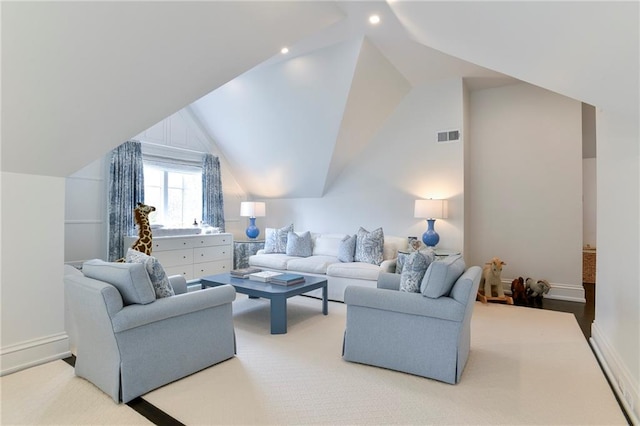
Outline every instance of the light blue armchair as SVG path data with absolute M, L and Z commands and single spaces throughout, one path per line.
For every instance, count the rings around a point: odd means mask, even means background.
M 236 354 L 234 329 L 232 317 L 232 302 L 235 298 L 235 289 L 231 286 L 224 286 L 188 293 L 183 276 L 169 278 L 176 295 L 156 300 L 154 291 L 143 264 L 114 264 L 103 261 L 103 265 L 84 266 L 83 272 L 66 270 L 64 279 L 67 304 L 73 324 L 68 326 L 75 332 L 76 353 L 75 374 L 90 381 L 116 401 L 127 402 L 154 389 L 230 358 Z
M 422 294 L 398 291 L 401 278 L 400 274 L 382 273 L 378 280 L 378 288 L 348 287 L 345 292 L 345 303 L 348 307 L 342 357 L 346 360 L 391 369 L 434 379 L 452 384 L 459 382 L 470 352 L 470 322 L 482 271 L 479 266 L 472 266 L 464 272 L 464 262 L 460 258 L 462 275 L 458 272 L 455 277 L 448 276 L 453 285 L 444 296 L 433 298 Z M 442 274 L 431 274 L 432 279 L 444 278 Z

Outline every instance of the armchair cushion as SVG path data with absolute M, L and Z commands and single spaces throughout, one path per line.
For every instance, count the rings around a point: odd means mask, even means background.
M 156 300 L 156 296 L 155 291 L 144 265 L 137 263 L 126 263 L 106 262 L 99 259 L 95 259 L 84 262 L 82 270 L 83 274 L 87 277 L 106 282 L 114 286 L 120 292 L 123 301 L 125 305 L 134 304 L 147 304 Z
M 126 263 L 140 263 L 144 265 L 154 288 L 156 298 L 163 298 L 175 295 L 175 293 L 167 276 L 164 269 L 157 258 L 129 248 L 126 255 Z
M 410 254 L 403 267 L 400 283 L 400 291 L 419 293 L 421 290 L 421 282 L 428 268 L 434 259 L 433 251 L 429 250 L 430 251 L 417 251 Z
M 444 259 L 435 261 L 430 264 L 422 280 L 420 289 L 423 295 L 430 298 L 438 298 L 442 296 L 448 295 L 457 279 L 462 275 L 465 270 L 465 263 L 461 255 L 449 256 Z

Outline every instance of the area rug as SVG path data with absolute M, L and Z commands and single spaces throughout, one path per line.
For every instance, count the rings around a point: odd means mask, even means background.
M 0 377 L 1 399 L 1 407 L 0 424 L 7 425 L 147 425 L 152 423 L 125 404 L 115 404 L 111 398 L 89 382 L 74 375 L 74 370 L 65 361 L 59 360 Z
M 522 307 L 476 303 L 472 323 L 472 348 L 467 366 L 458 385 L 451 385 L 398 372 L 344 361 L 341 357 L 346 311 L 345 304 L 330 302 L 329 316 L 322 316 L 320 300 L 300 296 L 290 299 L 288 309 L 288 333 L 283 335 L 269 334 L 269 301 L 239 296 L 234 305 L 234 320 L 237 337 L 237 357 L 146 394 L 143 398 L 186 425 L 233 424 L 449 424 L 607 425 L 626 424 L 625 418 L 574 317 L 570 314 Z

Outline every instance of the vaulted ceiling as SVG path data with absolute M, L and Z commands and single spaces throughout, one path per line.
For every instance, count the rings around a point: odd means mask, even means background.
M 2 171 L 65 177 L 178 110 L 188 106 L 219 146 L 246 192 L 257 197 L 320 197 L 359 153 L 412 87 L 448 78 L 464 78 L 471 90 L 522 80 L 602 108 L 626 114 L 638 114 L 638 6 L 637 2 L 264 2 L 2 2 Z M 382 18 L 378 25 L 370 25 L 367 20 L 374 12 Z M 288 55 L 277 53 L 285 45 L 289 47 Z

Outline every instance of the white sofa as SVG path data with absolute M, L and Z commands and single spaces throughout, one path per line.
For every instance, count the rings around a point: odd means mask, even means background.
M 347 286 L 354 285 L 365 287 L 376 288 L 379 272 L 394 272 L 395 268 L 398 250 L 403 250 L 407 248 L 407 237 L 384 236 L 383 261 L 380 265 L 360 262 L 341 262 L 338 258 L 338 252 L 341 242 L 347 234 L 312 233 L 312 255 L 308 257 L 291 256 L 283 253 L 267 253 L 263 250 L 259 250 L 255 255 L 249 257 L 249 265 L 263 269 L 283 272 L 298 273 L 315 276 L 326 276 L 328 283 L 328 296 L 330 300 L 339 301 L 344 301 L 344 291 Z M 321 291 L 317 290 L 309 293 L 311 295 L 321 297 Z M 295 234 L 301 235 L 302 231 Z

